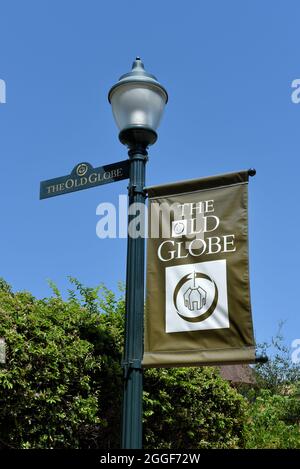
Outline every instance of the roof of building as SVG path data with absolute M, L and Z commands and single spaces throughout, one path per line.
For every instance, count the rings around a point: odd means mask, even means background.
M 250 366 L 246 364 L 240 364 L 236 365 L 223 365 L 219 367 L 222 378 L 231 382 L 235 384 L 242 384 L 240 383 L 249 384 L 255 384 L 256 382 L 254 370 Z

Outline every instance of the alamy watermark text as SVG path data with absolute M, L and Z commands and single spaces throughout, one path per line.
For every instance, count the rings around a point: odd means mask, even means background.
M 0 104 L 5 104 L 6 102 L 6 84 L 4 80 L 2 79 L 0 79 Z

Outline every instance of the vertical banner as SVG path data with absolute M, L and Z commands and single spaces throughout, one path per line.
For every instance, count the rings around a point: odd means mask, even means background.
M 153 187 L 148 188 L 149 202 L 149 212 L 147 258 L 147 286 L 143 367 L 166 367 L 249 363 L 255 362 L 255 346 L 252 323 L 249 286 L 248 249 L 248 171 L 241 172 Z

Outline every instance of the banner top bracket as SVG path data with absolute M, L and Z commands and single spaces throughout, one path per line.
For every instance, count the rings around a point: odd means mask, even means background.
M 255 168 L 252 168 L 248 169 L 248 174 L 250 177 L 254 177 L 256 174 L 256 170 Z

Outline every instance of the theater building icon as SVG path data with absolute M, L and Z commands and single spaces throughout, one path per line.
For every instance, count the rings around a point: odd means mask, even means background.
M 193 286 L 188 288 L 185 292 L 183 296 L 184 296 L 184 305 L 191 311 L 197 311 L 201 310 L 206 303 L 207 296 L 207 292 L 202 288 L 198 285 L 199 286 L 196 286 L 195 277 L 195 273 L 194 271 Z

